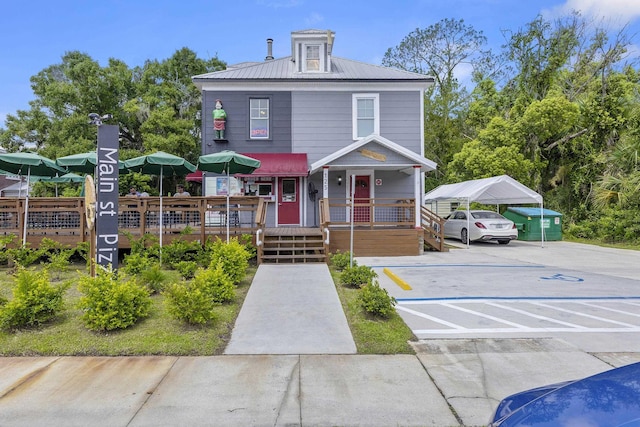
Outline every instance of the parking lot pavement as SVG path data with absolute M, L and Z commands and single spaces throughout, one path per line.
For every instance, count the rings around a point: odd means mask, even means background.
M 397 301 L 397 311 L 419 339 L 553 337 L 566 340 L 584 351 L 593 352 L 640 352 L 640 330 L 640 253 L 636 251 L 611 249 L 565 242 L 547 242 L 543 248 L 539 242 L 515 242 L 509 245 L 472 244 L 468 250 L 462 245 L 444 253 L 430 252 L 418 257 L 386 258 L 357 258 L 359 263 L 372 267 L 378 275 L 378 281 Z
M 412 257 L 357 257 L 358 264 L 372 267 L 378 275 L 378 281 L 397 301 L 396 309 L 419 340 L 413 344 L 417 355 L 440 391 L 465 425 L 485 425 L 499 400 L 512 393 L 548 384 L 580 378 L 640 360 L 640 252 L 564 242 L 530 242 L 514 241 L 507 245 L 472 243 L 468 248 L 452 240 L 451 251 L 442 253 L 432 252 Z

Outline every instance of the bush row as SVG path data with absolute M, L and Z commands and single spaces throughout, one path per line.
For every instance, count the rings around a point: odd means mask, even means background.
M 82 312 L 82 320 L 87 328 L 94 331 L 105 331 L 127 328 L 148 315 L 151 307 L 151 293 L 163 293 L 168 313 L 175 319 L 193 324 L 203 324 L 213 319 L 215 306 L 235 300 L 235 288 L 244 278 L 254 251 L 246 244 L 241 244 L 236 237 L 227 244 L 219 239 L 197 246 L 179 239 L 162 248 L 162 258 L 160 254 L 160 248 L 153 245 L 147 247 L 139 241 L 133 244 L 131 254 L 126 257 L 120 271 L 116 272 L 99 268 L 95 277 L 84 275 L 79 279 L 78 289 L 82 295 L 77 306 Z M 50 271 L 69 264 L 68 256 L 62 263 L 63 256 L 51 257 L 41 272 L 29 270 L 24 266 L 30 260 L 42 259 L 42 253 L 22 258 L 16 257 L 10 259 L 17 265 L 14 279 L 13 298 L 9 300 L 0 298 L 0 329 L 11 329 L 38 326 L 52 319 L 64 309 L 63 296 L 71 283 L 65 283 L 54 286 L 50 282 Z M 182 281 L 169 284 L 163 266 L 175 267 L 183 276 Z M 30 249 L 23 248 L 19 253 L 29 254 Z M 57 248 L 57 253 L 62 253 L 67 249 Z

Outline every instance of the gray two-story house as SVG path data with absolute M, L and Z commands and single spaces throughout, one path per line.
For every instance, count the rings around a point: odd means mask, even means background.
M 267 56 L 263 62 L 248 62 L 234 65 L 223 71 L 194 76 L 193 81 L 202 92 L 203 106 L 202 153 L 207 154 L 224 150 L 232 150 L 261 160 L 261 167 L 251 175 L 237 176 L 229 183 L 219 181 L 225 178 L 206 174 L 203 182 L 205 195 L 216 195 L 219 188 L 229 189 L 233 194 L 258 195 L 269 201 L 267 220 L 269 227 L 297 226 L 309 227 L 318 226 L 318 199 L 337 201 L 331 212 L 334 221 L 365 223 L 386 223 L 389 215 L 398 215 L 398 209 L 374 210 L 371 202 L 413 200 L 410 216 L 416 229 L 420 227 L 420 202 L 423 192 L 424 173 L 434 170 L 437 165 L 424 157 L 424 91 L 434 82 L 431 77 L 333 56 L 335 35 L 332 31 L 306 30 L 291 33 L 291 56 L 275 59 L 272 55 L 272 40 L 267 40 Z M 222 108 L 226 114 L 223 137 L 214 127 L 214 111 Z M 353 211 L 348 208 L 353 190 L 355 198 Z

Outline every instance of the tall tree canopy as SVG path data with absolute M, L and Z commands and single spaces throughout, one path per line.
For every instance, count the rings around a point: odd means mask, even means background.
M 446 173 L 447 167 L 453 156 L 461 148 L 465 133 L 464 118 L 468 109 L 469 95 L 460 81 L 460 76 L 466 77 L 486 75 L 497 61 L 488 50 L 484 50 L 487 40 L 483 33 L 466 24 L 461 20 L 445 19 L 424 29 L 417 29 L 404 38 L 397 47 L 388 49 L 383 58 L 383 65 L 428 75 L 434 78 L 435 84 L 428 90 L 425 105 L 426 118 L 425 123 L 425 155 L 439 164 L 438 174 L 442 178 Z M 437 179 L 430 186 L 435 186 L 441 181 Z
M 12 151 L 28 146 L 34 146 L 45 155 L 54 158 L 95 149 L 96 128 L 88 124 L 88 113 L 113 114 L 111 123 L 120 125 L 121 155 L 123 159 L 158 150 L 167 151 L 194 161 L 200 152 L 200 122 L 197 116 L 201 106 L 200 93 L 190 80 L 193 75 L 224 69 L 226 65 L 216 58 L 205 60 L 199 59 L 195 53 L 187 48 L 182 48 L 164 61 L 148 60 L 144 65 L 130 68 L 121 60 L 111 59 L 103 68 L 87 54 L 75 51 L 64 53 L 61 63 L 49 66 L 31 78 L 31 84 L 35 99 L 31 101 L 29 110 L 20 110 L 14 115 L 8 115 L 5 124 L 6 128 L 0 132 L 0 145 Z

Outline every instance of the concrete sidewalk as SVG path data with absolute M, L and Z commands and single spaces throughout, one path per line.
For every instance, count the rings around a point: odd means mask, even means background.
M 230 341 L 225 351 L 226 355 L 241 354 L 356 354 L 356 347 L 330 273 L 327 264 L 306 264 L 272 265 L 264 264 L 259 266 L 235 324 Z

